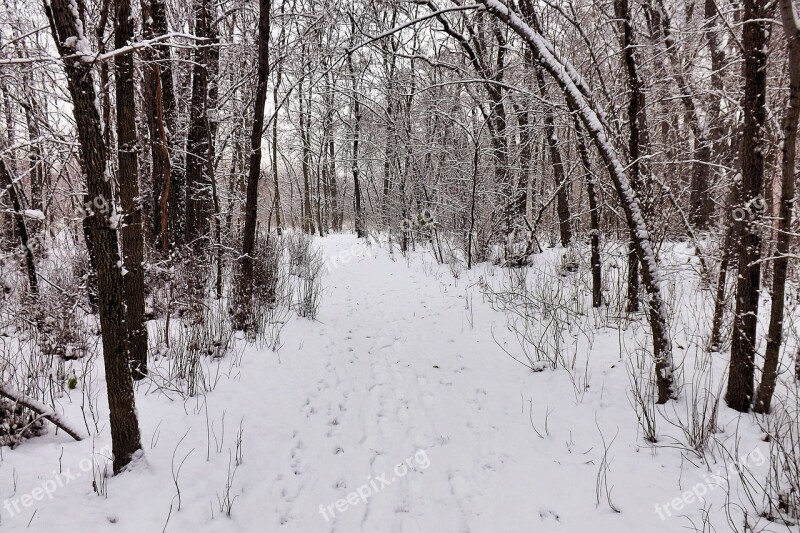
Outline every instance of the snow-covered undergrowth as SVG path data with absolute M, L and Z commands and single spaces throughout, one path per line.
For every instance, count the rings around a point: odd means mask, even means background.
M 485 262 L 467 271 L 457 250 L 445 245 L 435 254 L 420 247 L 405 257 L 384 240 L 358 241 L 353 235 L 333 235 L 316 241 L 323 254 L 314 267 L 322 273 L 322 294 L 292 263 L 306 244 L 291 241 L 274 308 L 267 308 L 258 336 L 232 332 L 226 301 L 185 307 L 178 287 L 164 281 L 150 297 L 151 376 L 136 385 L 144 455 L 129 472 L 109 479 L 107 461 L 110 440 L 103 368 L 92 319 L 76 308 L 73 336 L 87 355 L 73 359 L 40 347 L 35 329 L 10 320 L 22 303 L 3 303 L 2 376 L 86 430 L 92 438 L 77 443 L 47 423 L 14 448 L 0 447 L 0 528 L 11 531 L 204 531 L 381 532 L 658 531 L 794 531 L 786 524 L 798 508 L 798 395 L 795 383 L 781 382 L 774 414 L 766 418 L 729 411 L 720 397 L 726 378 L 727 354 L 706 352 L 712 309 L 711 296 L 694 272 L 687 248 L 671 245 L 662 254 L 681 398 L 662 407 L 652 404 L 652 368 L 646 320 L 624 312 L 625 247 L 609 246 L 604 252 L 604 308 L 591 308 L 587 250 L 546 250 L 527 269 L 504 269 Z M 786 351 L 793 352 L 796 336 L 791 333 Z

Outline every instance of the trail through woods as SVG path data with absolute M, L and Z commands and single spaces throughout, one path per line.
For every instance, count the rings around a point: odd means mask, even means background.
M 12 452 L 5 450 L 0 472 L 2 495 L 10 503 L 40 487 L 59 484 L 49 495 L 11 516 L 3 509 L 3 531 L 226 532 L 418 532 L 491 533 L 533 531 L 679 531 L 689 523 L 683 514 L 697 518 L 704 504 L 694 501 L 662 520 L 654 510 L 726 465 L 694 466 L 674 448 L 651 449 L 642 439 L 627 394 L 629 383 L 620 355 L 621 334 L 613 329 L 597 336 L 588 368 L 576 374 L 590 386 L 580 395 L 564 370 L 531 373 L 507 356 L 498 344 L 513 352 L 517 348 L 504 315 L 490 308 L 477 287 L 478 277 L 497 278 L 503 271 L 486 264 L 455 279 L 445 265 L 437 265 L 429 254 L 390 257 L 385 247 L 365 247 L 352 235 L 334 235 L 318 241 L 331 268 L 324 278 L 325 292 L 317 322 L 293 317 L 282 333 L 283 346 L 278 353 L 251 345 L 244 348 L 239 366 L 228 360 L 220 363 L 218 384 L 212 392 L 185 400 L 140 382 L 136 393 L 145 455 L 128 473 L 103 481 L 86 466 L 86 459 L 111 443 L 106 426 L 96 438 L 78 442 L 53 431 Z M 721 520 L 726 490 L 706 486 L 704 498 Z M 61 400 L 66 417 L 80 421 L 80 395 Z M 741 454 L 758 447 L 757 432 L 741 428 Z M 106 420 L 105 398 L 95 396 L 101 422 Z M 93 476 L 107 495 L 93 493 Z M 336 259 L 343 250 L 351 254 L 348 262 Z M 736 420 L 723 419 L 721 425 L 734 428 Z M 18 484 L 12 491 L 12 471 Z

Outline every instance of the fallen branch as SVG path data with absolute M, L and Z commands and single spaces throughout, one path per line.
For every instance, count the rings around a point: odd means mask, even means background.
M 81 431 L 73 427 L 66 421 L 61 418 L 55 411 L 36 400 L 28 397 L 16 390 L 0 384 L 0 397 L 4 397 L 16 403 L 37 413 L 39 416 L 48 420 L 55 425 L 60 428 L 77 441 L 81 441 L 85 436 Z
M 162 43 L 172 38 L 183 38 L 195 41 L 203 41 L 207 39 L 190 34 L 179 32 L 171 32 L 166 34 L 160 35 L 151 39 L 139 41 L 110 51 L 105 53 L 93 52 L 81 52 L 61 57 L 48 56 L 0 58 L 0 65 L 7 65 L 37 63 L 48 62 L 58 62 L 64 59 L 77 58 L 87 62 L 96 62 L 111 59 L 119 55 L 133 52 L 142 49 L 151 47 L 156 44 L 164 44 L 168 46 L 178 46 L 173 43 Z

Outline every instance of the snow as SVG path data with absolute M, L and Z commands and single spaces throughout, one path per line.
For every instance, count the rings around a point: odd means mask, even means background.
M 27 209 L 23 211 L 23 213 L 26 217 L 32 218 L 38 220 L 45 220 L 45 216 L 43 212 L 41 210 L 31 209 Z
M 83 24 L 78 6 L 75 0 L 69 0 L 69 7 L 70 11 L 73 16 L 77 35 L 68 37 L 64 42 L 65 46 L 73 49 L 82 61 L 89 62 L 93 61 L 94 57 L 89 40 L 85 34 Z
M 498 0 L 480 0 L 486 9 L 503 20 L 531 46 L 536 50 L 538 60 L 558 81 L 564 92 L 574 103 L 576 109 L 587 129 L 594 134 L 597 147 L 608 165 L 618 194 L 626 208 L 629 226 L 638 239 L 642 252 L 643 269 L 649 274 L 654 294 L 650 295 L 654 321 L 662 322 L 661 333 L 663 353 L 657 354 L 660 362 L 664 365 L 662 377 L 670 377 L 673 372 L 672 342 L 667 325 L 667 309 L 662 296 L 662 281 L 655 254 L 638 200 L 614 147 L 606 133 L 608 129 L 603 120 L 594 110 L 589 101 L 591 93 L 582 79 L 569 62 L 558 56 L 550 42 L 527 24 L 511 9 Z M 670 393 L 671 398 L 678 393 L 673 389 Z M 652 323 L 655 330 L 656 324 Z
M 415 253 L 407 260 L 378 246 L 363 247 L 353 235 L 334 235 L 318 240 L 330 266 L 324 277 L 325 293 L 317 322 L 294 317 L 282 332 L 283 346 L 278 353 L 239 341 L 240 358 L 230 354 L 209 364 L 220 380 L 213 392 L 183 400 L 145 380 L 137 384 L 136 398 L 145 455 L 128 472 L 106 480 L 102 476 L 110 440 L 101 357 L 85 368 L 97 377 L 90 391 L 79 387 L 60 401 L 64 418 L 83 425 L 80 404 L 90 400 L 98 409 L 99 425 L 86 421 L 94 437 L 78 443 L 53 432 L 3 452 L 0 470 L 0 515 L 4 531 L 77 532 L 201 531 L 206 532 L 476 532 L 563 531 L 568 532 L 681 531 L 707 507 L 720 531 L 727 529 L 722 504 L 740 479 L 728 461 L 711 462 L 708 467 L 667 438 L 663 448 L 644 443 L 629 398 L 630 385 L 620 349 L 637 346 L 646 338 L 645 329 L 634 320 L 626 329 L 602 328 L 589 341 L 578 334 L 573 341 L 580 371 L 576 375 L 538 365 L 533 374 L 503 353 L 518 346 L 504 316 L 483 299 L 477 282 L 498 283 L 504 272 L 486 263 L 454 279 L 446 266 L 436 264 L 429 253 Z M 763 476 L 769 448 L 756 426 L 722 407 L 719 438 L 738 450 L 735 457 Z M 604 490 L 596 494 L 604 466 L 614 512 Z M 689 410 L 683 399 L 658 409 Z M 557 260 L 557 250 L 536 256 L 538 262 Z M 225 501 L 232 501 L 230 518 L 223 511 Z M 107 495 L 95 495 L 93 482 Z M 348 251 L 349 262 L 335 261 Z M 662 431 L 675 429 L 661 421 Z
M 34 410 L 41 416 L 56 422 L 63 428 L 73 434 L 75 438 L 82 439 L 86 437 L 83 429 L 73 425 L 68 421 L 62 418 L 52 409 L 46 405 L 36 400 L 25 395 L 8 385 L 0 384 L 0 396 L 11 399 Z
M 110 228 L 117 230 L 121 229 L 121 223 L 124 215 L 118 214 L 115 209 L 109 217 L 109 224 Z

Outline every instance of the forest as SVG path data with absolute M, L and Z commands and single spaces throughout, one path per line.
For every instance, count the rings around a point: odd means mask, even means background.
M 340 531 L 492 533 L 532 531 L 800 531 L 800 225 L 795 219 L 800 81 L 800 3 L 788 0 L 1 0 L 0 22 L 0 528 L 12 531 Z

